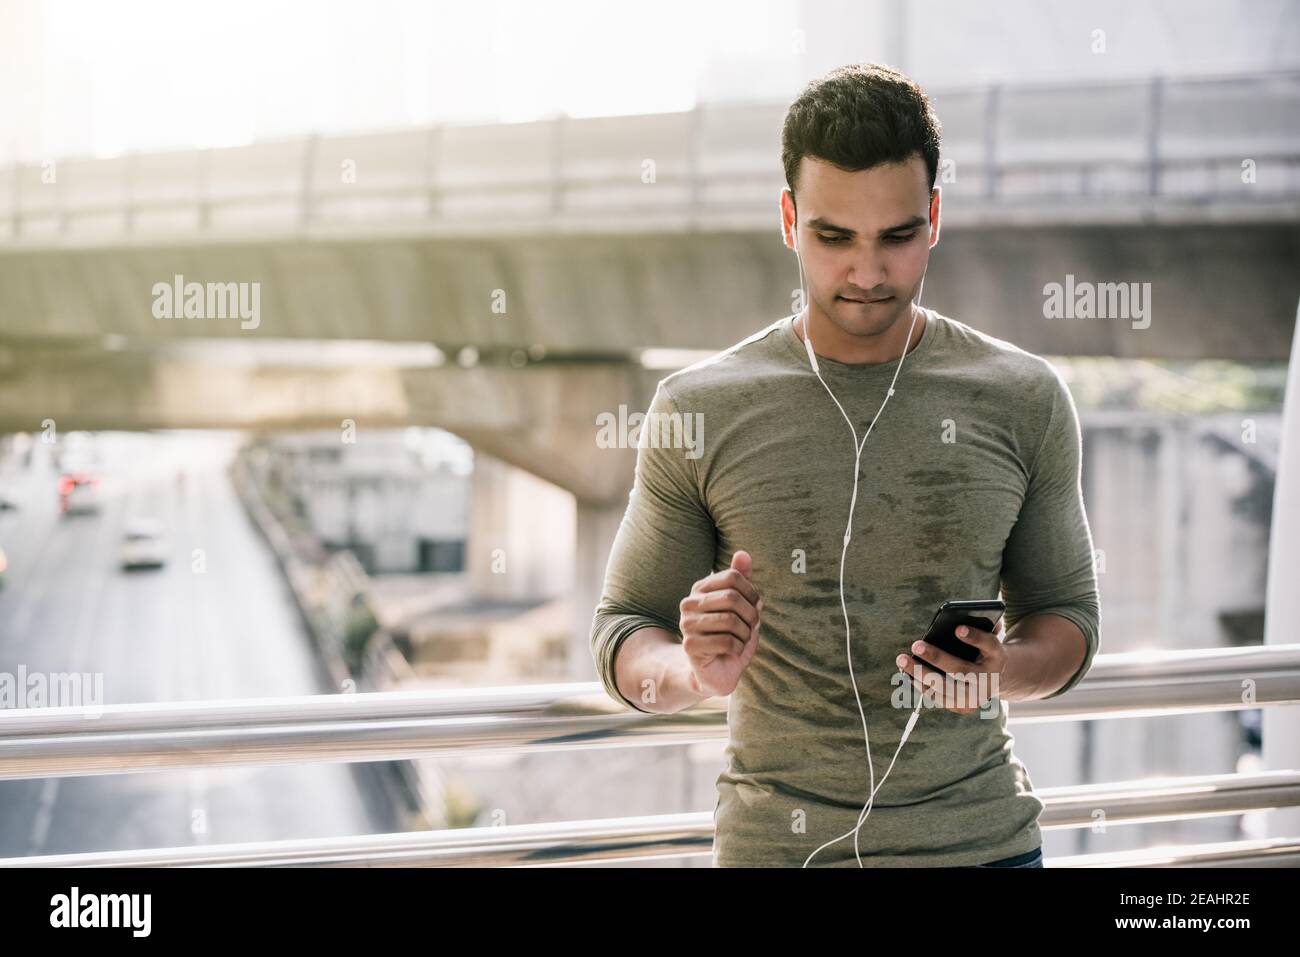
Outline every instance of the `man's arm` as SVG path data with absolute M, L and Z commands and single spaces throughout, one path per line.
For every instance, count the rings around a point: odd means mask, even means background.
M 1085 664 L 1090 664 L 1088 639 L 1078 625 L 1066 618 L 1053 614 L 1037 614 L 1021 620 L 1008 633 L 1003 643 L 1006 659 L 999 683 L 1000 696 L 1010 701 L 1038 699 L 1054 696 L 1078 673 L 1081 677 Z
M 624 640 L 615 657 L 616 683 L 620 696 L 639 710 L 657 713 L 674 713 L 691 707 L 709 696 L 692 690 L 690 684 L 691 670 L 679 636 L 662 628 L 644 627 L 633 632 Z M 646 692 L 651 688 L 655 688 L 654 701 Z
M 653 713 L 669 713 L 685 709 L 709 696 L 692 692 L 689 682 L 691 670 L 680 641 L 680 602 L 690 593 L 695 582 L 711 573 L 716 557 L 716 528 L 700 496 L 694 460 L 686 457 L 687 449 L 659 447 L 642 442 L 638 449 L 634 485 L 608 561 L 602 597 L 594 615 L 590 642 L 597 672 L 609 696 L 633 709 Z M 648 412 L 669 415 L 679 411 L 667 387 L 660 382 Z M 641 433 L 645 436 L 655 420 L 648 417 Z
M 1005 648 L 1007 659 L 1002 679 L 1003 696 L 1011 700 L 1057 697 L 1074 687 L 1088 671 L 1099 646 L 1100 607 L 1091 533 L 1084 508 L 1081 483 L 1082 437 L 1073 398 L 1054 368 L 1049 389 L 1050 414 L 1036 453 L 1029 465 L 1029 482 L 1024 503 L 1003 552 L 1002 591 L 1007 604 Z

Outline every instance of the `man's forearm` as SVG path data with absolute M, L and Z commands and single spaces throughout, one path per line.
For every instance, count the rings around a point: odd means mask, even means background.
M 623 640 L 615 656 L 615 677 L 619 692 L 643 710 L 658 713 L 674 713 L 690 707 L 710 696 L 692 692 L 689 683 L 691 669 L 685 652 L 674 634 L 663 629 L 649 626 L 637 630 Z
M 1041 699 L 1060 689 L 1082 667 L 1087 651 L 1087 640 L 1078 626 L 1068 619 L 1055 614 L 1043 613 L 1026 617 L 1009 630 L 1003 644 L 1007 660 L 999 682 L 999 696 L 1009 701 Z

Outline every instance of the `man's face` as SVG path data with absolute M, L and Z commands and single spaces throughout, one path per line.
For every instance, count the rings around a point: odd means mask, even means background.
M 939 189 L 928 189 L 928 172 L 920 154 L 913 154 L 907 161 L 849 173 L 813 157 L 802 157 L 797 184 L 797 214 L 789 189 L 783 192 L 781 200 L 787 246 L 797 239 L 812 310 L 824 316 L 847 335 L 868 336 L 883 334 L 900 318 L 911 322 L 911 304 L 924 274 L 931 246 L 939 239 Z

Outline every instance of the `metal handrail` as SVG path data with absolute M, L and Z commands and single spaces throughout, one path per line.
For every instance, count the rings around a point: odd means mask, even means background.
M 666 715 L 633 713 L 611 701 L 597 682 L 451 691 L 345 694 L 289 698 L 0 711 L 0 780 L 285 763 L 395 760 L 417 756 L 491 750 L 530 751 L 680 744 L 726 737 L 725 699 L 711 699 L 683 712 Z M 1097 656 L 1087 676 L 1065 696 L 1007 704 L 1010 723 L 1119 718 L 1244 709 L 1300 703 L 1300 644 Z
M 68 216 L 103 216 L 125 212 L 151 212 L 194 208 L 196 201 L 190 197 L 174 198 L 135 198 L 127 202 L 89 202 L 66 208 L 52 201 L 47 206 L 29 205 L 15 213 L 20 219 L 59 215 Z M 1063 158 L 1057 159 L 1004 159 L 991 166 L 975 161 L 966 161 L 962 168 L 986 174 L 991 170 L 996 174 L 1085 170 L 1098 166 L 1146 169 L 1146 159 L 1086 160 Z M 356 199 L 358 195 L 373 198 L 414 197 L 428 191 L 421 182 L 407 185 L 366 185 L 353 188 L 321 187 L 310 194 L 312 206 Z M 745 181 L 765 185 L 779 181 L 779 171 L 739 171 L 682 173 L 667 172 L 657 175 L 658 183 L 691 186 L 713 182 L 730 185 Z M 510 192 L 531 186 L 538 188 L 551 186 L 549 180 L 505 181 L 443 185 L 436 187 L 443 196 L 473 196 L 487 193 Z M 288 201 L 294 195 L 286 191 L 260 190 L 203 199 L 203 204 L 212 209 L 230 208 L 268 201 Z M 1163 157 L 1158 161 L 1161 168 L 1202 167 L 1208 164 L 1240 162 L 1237 153 L 1207 154 L 1186 157 Z M 580 188 L 621 187 L 627 184 L 626 176 L 593 174 L 564 182 Z M 1300 153 L 1288 150 L 1253 150 L 1252 160 L 1260 161 L 1300 162 Z M 1267 194 L 1251 201 L 1262 203 L 1276 201 L 1277 194 Z M 649 208 L 664 209 L 662 203 L 654 203 Z M 621 213 L 627 206 L 621 203 L 616 210 Z M 1175 193 L 1172 198 L 1182 198 L 1183 194 Z
M 1061 857 L 1044 862 L 1046 867 L 1139 868 L 1177 867 L 1182 868 L 1227 867 L 1295 867 L 1300 864 L 1300 839 L 1292 838 L 1264 839 L 1162 847 Z
M 536 866 L 710 855 L 715 824 L 712 811 L 676 814 L 251 843 L 52 855 L 0 859 L 0 867 L 306 866 Z M 1300 805 L 1300 771 L 1280 771 L 1246 775 L 1223 775 L 1123 782 L 1098 786 L 1047 788 L 1033 792 L 1046 804 L 1038 825 L 1047 830 L 1116 825 L 1240 813 Z M 1214 854 L 1262 854 L 1264 841 L 1214 845 Z M 1095 866 L 1108 855 L 1086 855 L 1055 866 Z M 1177 852 L 1204 858 L 1210 850 L 1180 847 Z M 1166 849 L 1149 852 L 1164 862 L 1171 853 Z M 1300 852 L 1300 843 L 1279 840 L 1294 852 Z M 1122 852 L 1130 858 L 1148 852 Z

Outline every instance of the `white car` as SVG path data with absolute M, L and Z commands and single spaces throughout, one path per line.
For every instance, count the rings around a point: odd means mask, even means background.
M 162 523 L 154 519 L 135 519 L 126 526 L 120 551 L 121 567 L 125 570 L 149 567 L 157 568 L 166 565 L 167 550 Z

